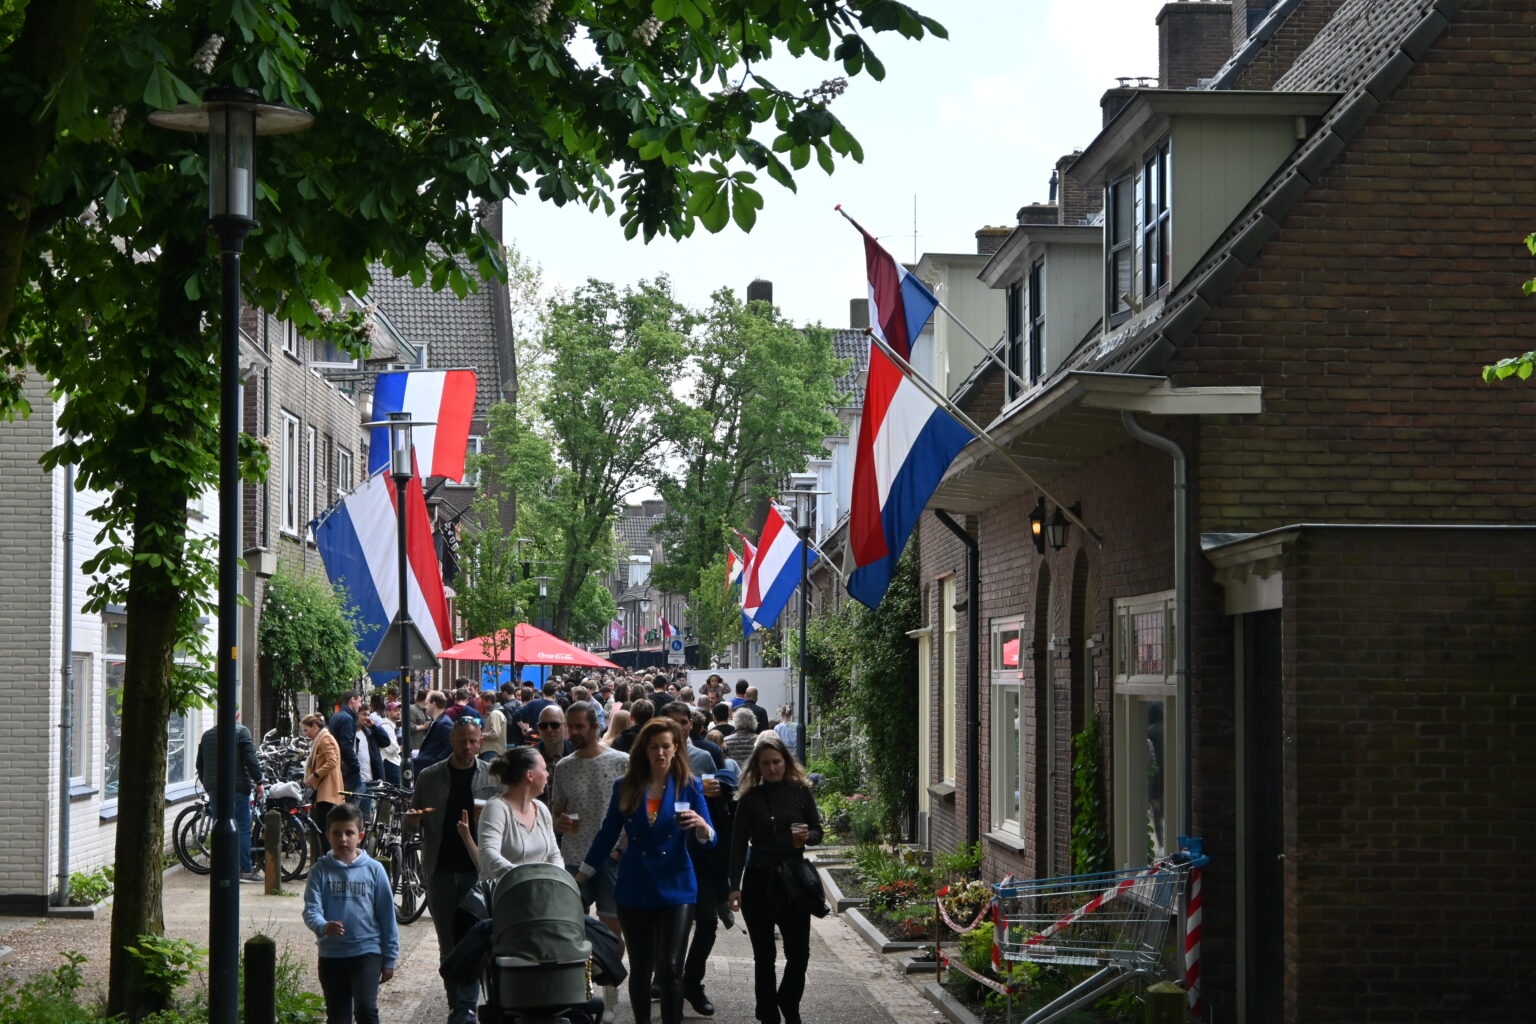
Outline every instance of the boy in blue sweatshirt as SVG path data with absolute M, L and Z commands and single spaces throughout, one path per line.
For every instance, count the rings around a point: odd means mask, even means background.
M 375 1024 L 379 1022 L 377 999 L 379 985 L 392 979 L 398 954 L 398 933 L 392 890 L 385 868 L 359 847 L 363 837 L 361 811 L 356 804 L 344 803 L 332 808 L 327 819 L 327 835 L 332 854 L 320 859 L 311 870 L 306 884 L 303 920 L 316 935 L 319 949 L 318 974 L 327 1009 L 327 1024 Z

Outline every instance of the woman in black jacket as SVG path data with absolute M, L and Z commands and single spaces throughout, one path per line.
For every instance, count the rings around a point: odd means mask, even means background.
M 788 859 L 803 857 L 802 846 L 820 844 L 823 832 L 807 775 L 777 735 L 767 731 L 759 736 L 740 780 L 730 859 L 731 908 L 742 912 L 754 952 L 756 1019 L 764 1024 L 801 1024 L 799 1005 L 804 989 L 810 949 L 810 913 L 792 906 L 779 886 L 778 867 Z M 775 924 L 784 938 L 785 969 L 782 980 L 776 984 Z

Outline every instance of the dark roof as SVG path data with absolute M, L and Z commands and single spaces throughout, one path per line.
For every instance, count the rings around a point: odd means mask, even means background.
M 619 542 L 631 554 L 637 555 L 650 553 L 653 541 L 651 530 L 661 522 L 661 515 L 650 515 L 623 513 L 618 518 L 615 527 Z
M 847 370 L 836 382 L 836 391 L 847 396 L 843 401 L 843 408 L 862 408 L 864 397 L 864 376 L 868 368 L 869 339 L 863 330 L 840 329 L 832 332 L 832 340 L 835 356 L 841 360 L 850 362 Z
M 478 376 L 476 419 L 484 419 L 503 393 L 502 368 L 498 357 L 496 299 L 500 283 L 482 281 L 480 288 L 461 299 L 448 289 L 435 292 L 425 285 L 417 287 L 406 278 L 395 277 L 380 265 L 375 265 L 369 297 L 395 328 L 412 345 L 426 348 L 428 366 L 435 368 L 474 368 Z
M 1061 368 L 1150 373 L 1160 370 L 1178 343 L 1187 338 L 1222 299 L 1239 273 L 1251 262 L 1315 181 L 1325 174 L 1374 111 L 1380 106 L 1442 33 L 1464 0 L 1347 0 L 1276 84 L 1277 91 L 1337 91 L 1344 95 L 1323 118 L 1315 132 L 1289 158 L 1175 290 L 1155 319 L 1137 318 L 1099 344 L 1085 346 Z

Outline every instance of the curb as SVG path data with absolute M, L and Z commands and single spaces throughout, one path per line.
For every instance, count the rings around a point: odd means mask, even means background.
M 867 901 L 864 897 L 852 897 L 845 895 L 837 884 L 828 867 L 818 866 L 817 871 L 820 878 L 829 904 L 835 913 L 841 914 L 848 909 L 861 906 Z
M 935 981 L 925 981 L 921 982 L 912 982 L 929 1001 L 954 1024 L 981 1024 L 981 1020 L 955 999 Z
M 901 957 L 898 961 L 900 968 L 905 975 L 930 974 L 937 974 L 938 962 L 934 960 L 919 959 L 914 956 Z
M 917 950 L 932 944 L 932 941 L 922 941 L 890 940 L 856 908 L 849 908 L 842 916 L 852 929 L 877 952 L 883 954 L 897 952 Z

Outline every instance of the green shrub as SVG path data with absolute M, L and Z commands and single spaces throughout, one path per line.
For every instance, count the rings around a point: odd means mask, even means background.
M 126 947 L 125 951 L 143 964 L 150 989 L 170 1003 L 194 973 L 203 969 L 208 950 L 190 940 L 150 934 L 139 935 L 136 945 Z
M 962 846 L 954 854 L 940 854 L 935 858 L 934 875 L 940 880 L 946 882 L 959 882 L 977 877 L 984 855 L 979 841 L 968 846 Z
M 109 865 L 88 873 L 75 872 L 70 875 L 69 882 L 68 901 L 70 906 L 93 906 L 113 894 L 115 880 L 113 867 Z
M 882 827 L 882 812 L 875 802 L 862 794 L 855 793 L 845 798 L 848 814 L 848 828 L 849 836 L 855 843 L 872 843 L 881 839 Z
M 67 952 L 63 954 L 65 963 L 49 971 L 41 972 L 23 981 L 10 977 L 0 978 L 0 1024 L 84 1024 L 99 1020 L 98 1012 L 79 1003 L 79 992 L 83 982 L 83 974 L 80 966 L 87 958 L 83 953 Z

